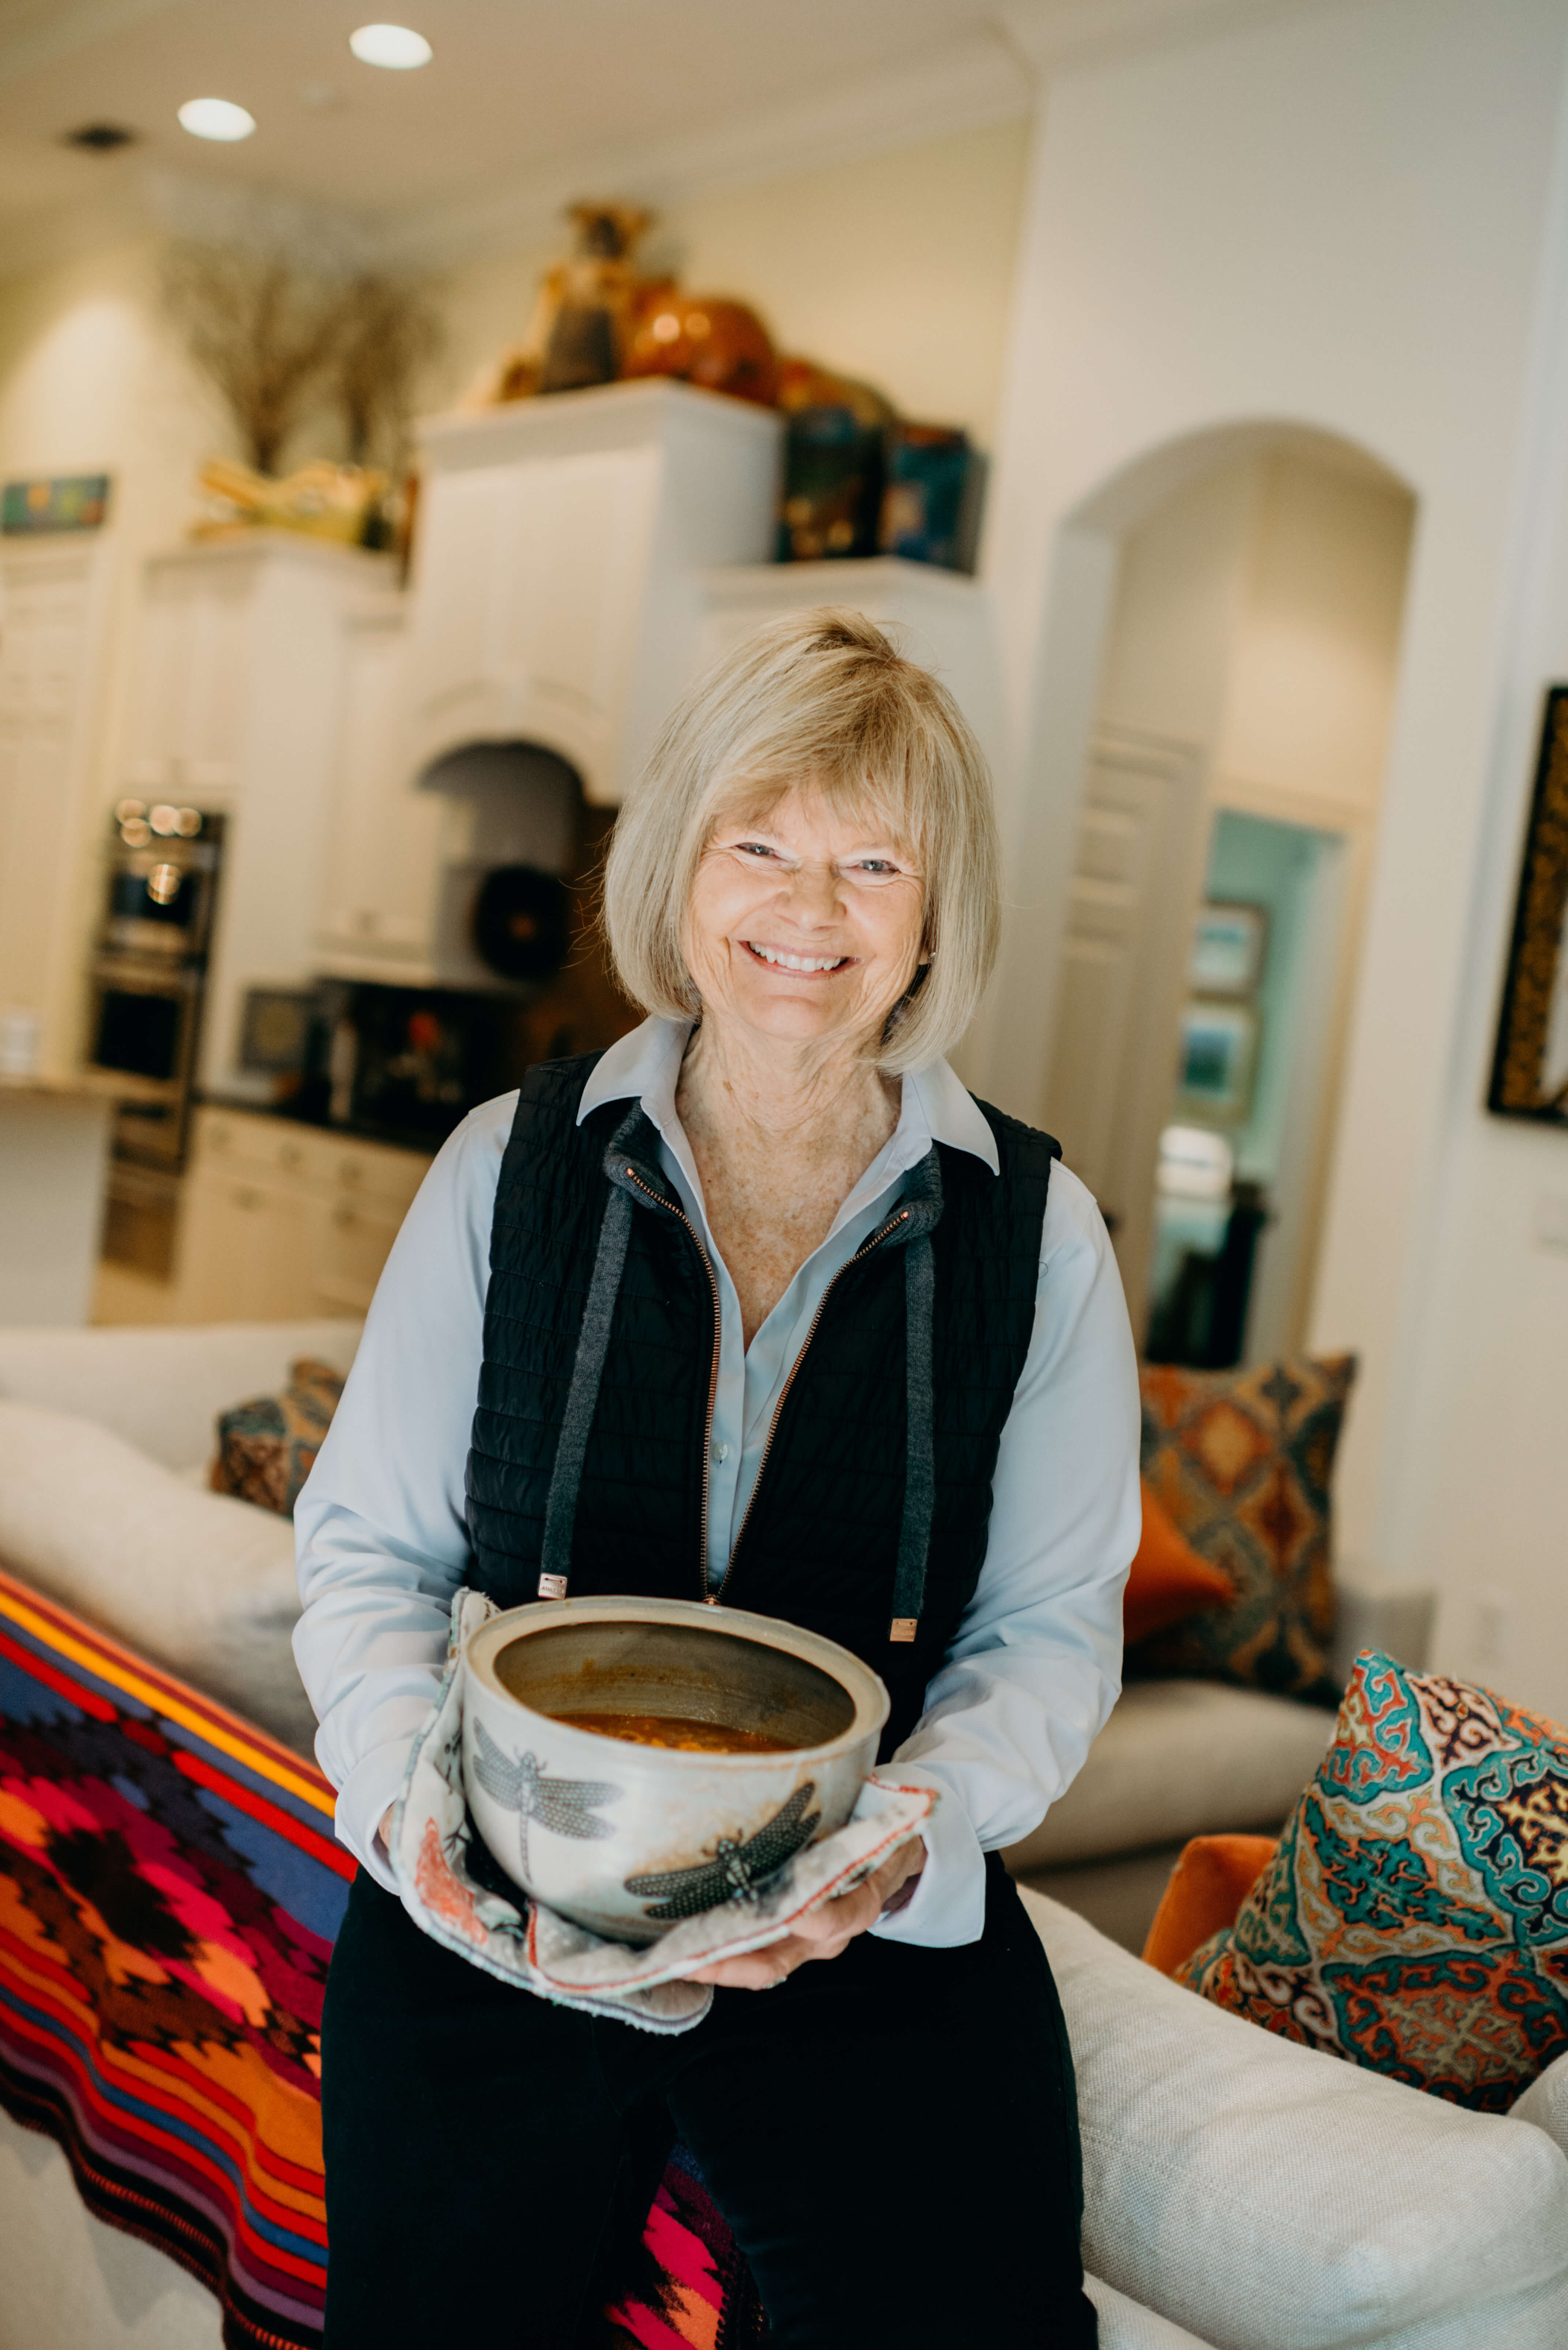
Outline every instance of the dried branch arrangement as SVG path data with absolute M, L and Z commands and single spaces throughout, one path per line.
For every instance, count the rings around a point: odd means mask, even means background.
M 185 242 L 169 247 L 161 271 L 164 303 L 183 335 L 191 358 L 226 401 L 256 473 L 272 475 L 287 438 L 313 399 L 323 398 L 343 412 L 352 463 L 362 463 L 374 452 L 394 458 L 418 369 L 439 347 L 439 327 L 426 291 L 415 283 L 369 273 L 353 276 L 317 273 L 282 252 Z
M 343 292 L 339 339 L 330 370 L 332 386 L 347 427 L 348 462 L 396 463 L 418 372 L 438 352 L 441 338 L 441 324 L 423 287 L 408 281 L 368 274 L 353 279 Z

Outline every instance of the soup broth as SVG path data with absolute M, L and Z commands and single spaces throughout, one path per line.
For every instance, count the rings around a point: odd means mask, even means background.
M 795 1751 L 795 1742 L 691 1718 L 657 1713 L 606 1712 L 557 1713 L 551 1717 L 569 1725 L 629 1742 L 692 1752 L 775 1753 Z

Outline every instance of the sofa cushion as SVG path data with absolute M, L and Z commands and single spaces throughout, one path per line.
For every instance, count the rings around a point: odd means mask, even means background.
M 1511 2108 L 1511 2117 L 1527 2121 L 1543 2129 L 1568 2156 L 1568 2051 L 1552 2061 Z
M 311 1751 L 316 1723 L 292 1658 L 291 1632 L 298 1613 L 292 1526 L 287 1521 L 230 1498 L 190 1490 L 179 1477 L 110 1431 L 84 1419 L 30 1405 L 0 1400 L 0 1562 L 26 1582 L 104 1627 L 305 1752 Z
M 1212 2350 L 1194 2334 L 1151 2310 L 1134 2302 L 1093 2275 L 1085 2274 L 1085 2290 L 1097 2311 L 1097 2350 Z
M 1300 1357 L 1244 1370 L 1211 1374 L 1168 1366 L 1147 1366 L 1142 1374 L 1144 1477 L 1189 1544 L 1229 1575 L 1232 1588 L 1227 1602 L 1197 1612 L 1146 1644 L 1134 1662 L 1138 1671 L 1217 1675 L 1241 1684 L 1299 1695 L 1337 1697 L 1327 1658 L 1334 1627 L 1329 1483 L 1355 1358 L 1345 1356 L 1322 1360 Z
M 1200 1607 L 1228 1602 L 1232 1589 L 1226 1573 L 1200 1557 L 1181 1534 L 1145 1480 L 1141 1487 L 1142 1522 L 1139 1544 L 1130 1567 L 1123 1598 L 1124 1641 L 1129 1648 L 1183 1620 Z
M 348 1318 L 290 1323 L 74 1329 L 0 1328 L 0 1397 L 70 1413 L 109 1428 L 156 1461 L 175 1471 L 212 1461 L 216 1416 L 238 1399 L 281 1387 L 294 1358 L 308 1353 L 345 1374 L 352 1362 L 363 1324 Z
M 1284 1830 L 1277 1854 L 1228 1926 L 1200 1945 L 1178 1975 L 1209 2000 L 1280 2035 L 1480 2111 L 1505 2112 L 1548 2064 L 1568 2048 L 1568 1731 L 1467 1683 L 1413 1672 L 1371 1651 L 1357 1659 L 1332 1745 Z
M 1241 1904 L 1278 1849 L 1278 1839 L 1267 1836 L 1233 1834 L 1191 1838 L 1176 1862 L 1142 1950 L 1143 1961 L 1163 1974 L 1174 1975 L 1191 1953 L 1218 1931 L 1233 1924 Z
M 1178 1679 L 1128 1683 L 1075 1780 L 1037 1828 L 1005 1855 L 1014 1871 L 1050 1867 L 1185 1840 L 1201 1834 L 1279 1826 L 1320 1762 L 1334 1729 L 1334 1714 L 1318 1706 L 1217 1683 Z
M 1052 1960 L 1074 2052 L 1085 2158 L 1085 2261 L 1097 2277 L 1225 2350 L 1559 2350 L 1568 2336 L 1568 2160 L 1543 2133 L 1507 2117 L 1467 2111 L 1251 2028 L 1154 1972 L 1058 1905 L 1025 1888 L 1022 1897 Z
M 220 1413 L 216 1424 L 217 1450 L 211 1474 L 211 1488 L 292 1518 L 296 1501 L 311 1470 L 343 1390 L 344 1381 L 329 1365 L 306 1356 L 291 1364 L 288 1378 L 279 1392 L 257 1397 Z

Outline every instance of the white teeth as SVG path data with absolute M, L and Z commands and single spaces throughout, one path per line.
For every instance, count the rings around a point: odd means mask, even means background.
M 790 954 L 779 950 L 765 947 L 748 941 L 751 951 L 763 960 L 777 966 L 794 972 L 812 972 L 834 970 L 841 966 L 847 957 L 815 958 Z

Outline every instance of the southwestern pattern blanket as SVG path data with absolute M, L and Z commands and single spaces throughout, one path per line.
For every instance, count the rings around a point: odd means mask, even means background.
M 47 2133 L 66 2150 L 83 2199 L 102 2219 L 155 2244 L 203 2281 L 222 2303 L 224 2344 L 250 2350 L 315 2350 L 320 2342 L 327 2253 L 319 2127 L 319 2022 L 327 1967 L 355 1865 L 332 1837 L 332 1789 L 310 1763 L 11 1578 L 0 1573 L 0 2100 L 16 2121 Z M 678 2147 L 605 2321 L 604 2343 L 658 2350 L 736 2350 L 768 2338 L 748 2272 L 688 2158 Z

